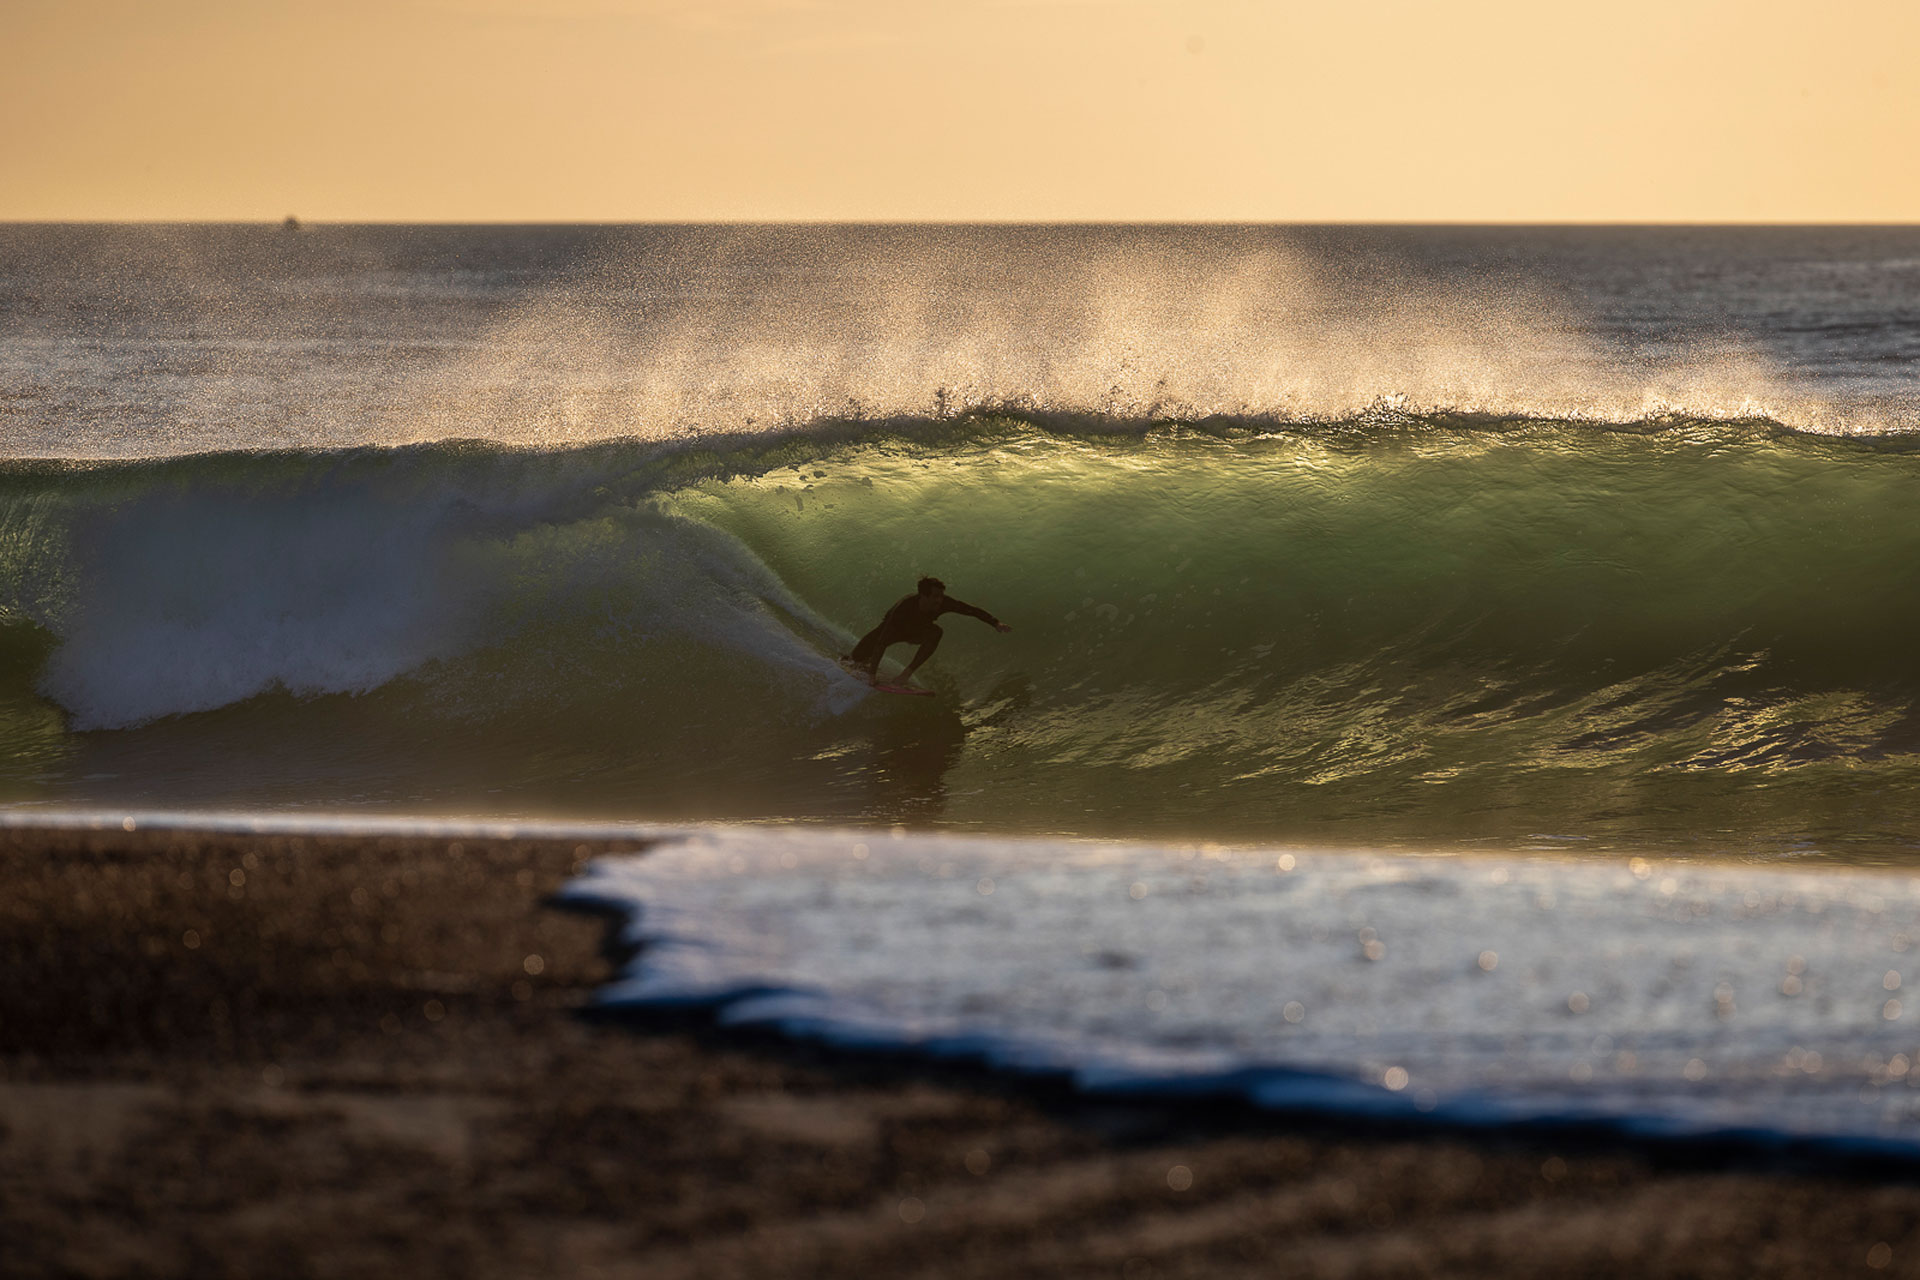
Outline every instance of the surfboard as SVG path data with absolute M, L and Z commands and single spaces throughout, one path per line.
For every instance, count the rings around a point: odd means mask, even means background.
M 934 691 L 911 686 L 884 681 L 870 677 L 865 669 L 842 657 L 837 663 L 849 675 L 877 691 L 900 695 L 923 697 L 935 697 Z
M 871 687 L 878 691 L 886 693 L 923 697 L 935 697 L 934 691 L 906 685 L 877 682 L 872 682 Z

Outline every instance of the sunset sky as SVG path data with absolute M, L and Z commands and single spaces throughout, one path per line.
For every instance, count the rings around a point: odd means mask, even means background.
M 1920 7 L 1911 0 L 1843 0 L 1824 9 L 1776 0 L 1356 0 L 1318 5 L 1246 0 L 234 0 L 4 0 L 0 23 L 0 219 L 26 219 L 584 220 L 1920 221 Z

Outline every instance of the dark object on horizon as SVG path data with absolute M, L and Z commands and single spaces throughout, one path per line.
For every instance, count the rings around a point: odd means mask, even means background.
M 303 229 L 302 225 L 295 215 L 289 214 L 285 218 L 282 224 L 282 230 L 287 233 L 298 233 Z

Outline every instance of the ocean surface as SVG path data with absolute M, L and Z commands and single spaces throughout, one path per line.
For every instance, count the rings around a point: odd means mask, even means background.
M 671 929 L 695 921 L 724 1008 L 749 988 L 826 1002 L 783 1022 L 856 1039 L 952 1044 L 1182 1079 L 1272 1068 L 1451 1117 L 1599 1113 L 1638 1126 L 1747 1127 L 1799 1106 L 1780 1131 L 1920 1144 L 1903 1098 L 1920 1043 L 1904 1031 L 1898 958 L 1920 934 L 1906 879 L 1920 851 L 1920 228 L 125 227 L 0 225 L 0 805 L 12 813 L 233 813 L 446 821 L 695 824 L 678 849 L 598 868 L 582 894 L 623 905 L 650 946 L 620 998 L 690 998 Z M 833 661 L 925 572 L 1014 625 L 1009 635 L 952 616 L 921 701 L 871 694 Z M 870 945 L 837 924 L 774 956 L 742 918 L 842 919 L 835 886 L 875 877 Z M 1018 981 L 958 958 L 999 952 L 1043 918 L 1074 921 L 1075 960 L 1024 955 Z M 1163 892 L 1155 867 L 1224 858 L 1196 889 Z M 952 919 L 946 965 L 908 963 L 937 920 Z M 1548 952 L 1579 973 L 1477 956 Z M 768 899 L 735 901 L 737 857 Z M 739 821 L 782 825 L 783 855 Z M 910 999 L 867 980 L 912 973 Z

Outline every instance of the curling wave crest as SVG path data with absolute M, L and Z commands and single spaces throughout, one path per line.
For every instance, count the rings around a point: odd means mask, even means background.
M 174 780 L 310 799 L 434 800 L 675 816 L 790 814 L 1085 831 L 1150 828 L 1234 836 L 1515 838 L 1572 824 L 1625 839 L 1674 839 L 1717 814 L 1736 839 L 1885 842 L 1910 823 L 1897 783 L 1913 777 L 1920 731 L 1909 639 L 1920 622 L 1920 450 L 1903 437 L 1823 438 L 1760 423 L 1651 422 L 1624 429 L 1555 421 L 1375 415 L 1314 425 L 1255 418 L 1189 422 L 999 414 L 822 425 L 806 433 L 674 444 L 614 442 L 558 451 L 479 444 L 201 456 L 114 464 L 10 463 L 0 473 L 0 708 L 21 745 L 5 767 L 16 798 L 80 784 L 75 768 L 168 784 L 133 760 L 182 759 Z M 918 709 L 875 701 L 831 660 L 923 571 L 1015 624 L 1007 638 L 956 623 L 927 674 L 941 698 Z

